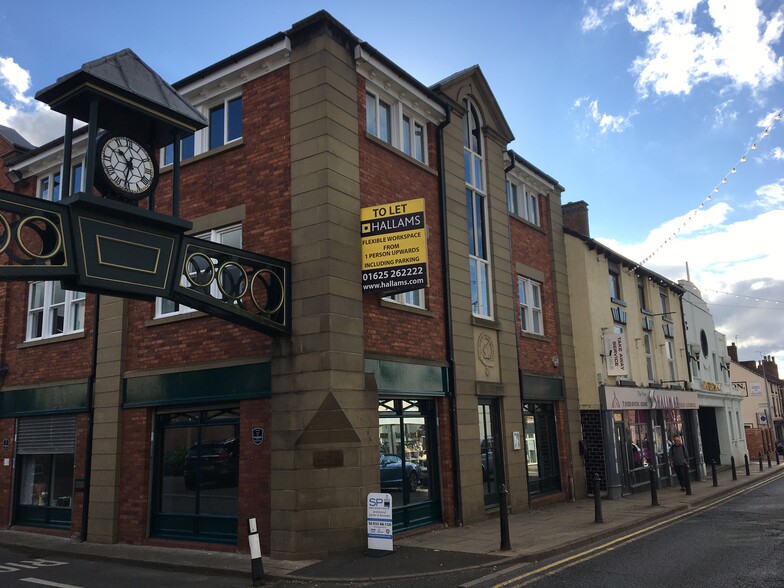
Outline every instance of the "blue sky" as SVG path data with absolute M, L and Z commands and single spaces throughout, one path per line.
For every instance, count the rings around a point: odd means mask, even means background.
M 712 309 L 718 329 L 739 345 L 741 360 L 772 354 L 784 362 L 784 250 L 780 236 L 784 223 L 784 122 L 772 118 L 784 108 L 784 10 L 781 0 L 554 0 L 415 2 L 399 0 L 393 7 L 355 1 L 278 2 L 234 0 L 223 5 L 198 0 L 187 3 L 138 1 L 120 11 L 115 3 L 47 0 L 36 2 L 6 2 L 0 8 L 0 124 L 14 127 L 36 145 L 62 134 L 62 121 L 32 100 L 36 91 L 93 59 L 129 47 L 171 83 L 290 26 L 324 8 L 357 35 L 428 86 L 475 63 L 481 67 L 516 137 L 511 147 L 564 186 L 563 202 L 585 200 L 589 205 L 592 237 L 673 280 L 686 278 L 686 268 Z

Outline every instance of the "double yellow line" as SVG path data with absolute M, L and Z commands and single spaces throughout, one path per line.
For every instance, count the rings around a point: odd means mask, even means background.
M 669 518 L 619 537 L 597 546 L 537 568 L 494 585 L 492 588 L 504 588 L 512 586 L 516 588 L 522 588 L 542 579 L 611 551 L 672 525 L 682 519 L 694 516 L 705 510 L 712 508 L 739 495 L 769 483 L 781 477 L 784 473 L 782 472 L 755 483 L 751 484 L 719 498 L 712 502 Z

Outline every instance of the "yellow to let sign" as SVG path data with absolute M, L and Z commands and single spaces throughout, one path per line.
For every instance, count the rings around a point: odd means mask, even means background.
M 364 292 L 403 292 L 417 289 L 427 286 L 427 249 L 424 199 L 420 198 L 361 209 L 360 217 L 361 225 L 362 283 Z

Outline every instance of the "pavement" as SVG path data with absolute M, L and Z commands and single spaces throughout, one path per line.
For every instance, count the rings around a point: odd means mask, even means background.
M 509 514 L 509 542 L 512 549 L 502 550 L 499 518 L 491 518 L 459 527 L 431 528 L 394 539 L 394 550 L 382 556 L 365 552 L 334 556 L 324 560 L 294 561 L 263 558 L 264 579 L 284 577 L 305 582 L 341 582 L 379 580 L 387 578 L 420 578 L 435 574 L 480 568 L 489 568 L 542 560 L 653 524 L 657 521 L 707 505 L 752 485 L 784 475 L 784 464 L 778 465 L 773 461 L 770 468 L 765 461 L 761 470 L 758 462 L 751 462 L 748 477 L 742 464 L 737 470 L 737 480 L 733 480 L 731 469 L 726 466 L 717 470 L 715 487 L 709 467 L 706 479 L 692 483 L 692 495 L 687 496 L 676 486 L 657 490 L 658 506 L 653 506 L 650 491 L 639 492 L 616 500 L 601 499 L 601 522 L 596 522 L 597 509 L 594 497 Z M 59 553 L 79 557 L 108 560 L 136 565 L 251 578 L 251 557 L 245 554 L 121 544 L 103 544 L 74 541 L 69 538 L 12 530 L 0 530 L 0 545 L 44 553 L 50 558 Z

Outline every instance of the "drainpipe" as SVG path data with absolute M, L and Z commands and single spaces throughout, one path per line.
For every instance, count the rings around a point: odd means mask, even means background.
M 87 541 L 87 537 L 90 491 L 92 447 L 94 420 L 94 398 L 96 374 L 100 309 L 101 296 L 97 293 L 94 298 L 94 315 L 90 373 L 88 381 L 87 400 L 87 436 L 85 446 L 85 464 L 81 526 L 81 542 Z
M 462 495 L 459 472 L 460 468 L 460 458 L 458 448 L 458 436 L 455 379 L 455 366 L 453 336 L 453 322 L 451 304 L 451 280 L 449 266 L 447 207 L 443 129 L 451 123 L 451 107 L 446 104 L 446 116 L 443 122 L 436 127 L 436 143 L 439 184 L 438 185 L 439 192 L 443 269 L 446 353 L 448 365 L 447 370 L 451 432 L 451 444 L 453 459 L 453 478 L 455 502 L 455 526 L 462 526 Z

